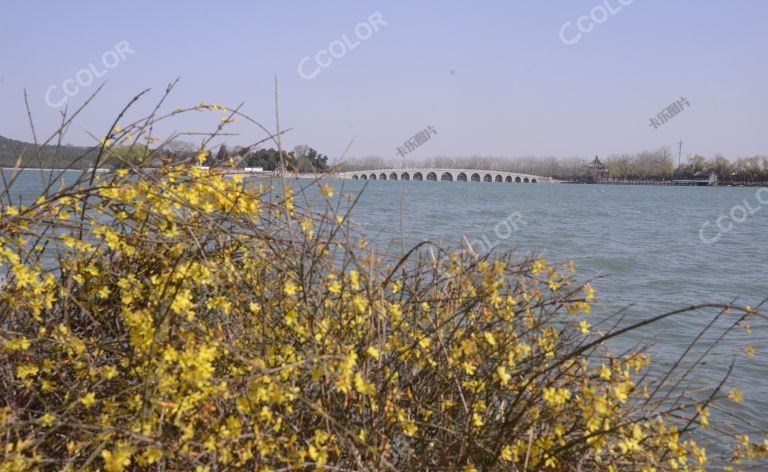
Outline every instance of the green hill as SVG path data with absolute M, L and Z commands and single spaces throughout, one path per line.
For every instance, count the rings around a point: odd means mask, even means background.
M 0 136 L 0 167 L 14 167 L 22 155 L 21 168 L 51 168 L 64 169 L 69 168 L 82 169 L 90 167 L 96 156 L 96 152 L 92 151 L 85 147 L 66 145 L 49 145 L 43 146 L 38 150 L 34 144 L 7 138 Z

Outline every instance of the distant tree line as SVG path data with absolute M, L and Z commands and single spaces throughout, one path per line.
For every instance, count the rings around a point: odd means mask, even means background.
M 689 179 L 710 171 L 716 172 L 720 182 L 768 182 L 768 156 L 742 157 L 732 161 L 717 153 L 711 160 L 698 154 L 688 158 L 677 166 L 670 148 L 663 147 L 653 151 L 645 151 L 634 154 L 613 154 L 602 159 L 608 170 L 611 179 L 647 180 Z M 526 156 L 510 159 L 478 156 L 466 157 L 434 157 L 419 161 L 407 160 L 396 163 L 374 156 L 347 160 L 335 167 L 341 171 L 366 170 L 397 166 L 412 167 L 463 168 L 515 172 L 552 177 L 563 180 L 577 180 L 585 177 L 589 171 L 583 166 L 592 159 Z M 46 145 L 38 149 L 34 144 L 0 137 L 0 167 L 14 167 L 21 155 L 21 167 L 68 168 L 83 169 L 93 166 L 99 148 L 64 145 Z M 123 167 L 134 165 L 158 166 L 162 164 L 196 159 L 200 148 L 192 143 L 176 140 L 153 149 L 141 144 L 115 148 L 106 166 Z M 204 165 L 213 166 L 262 167 L 266 172 L 280 169 L 280 153 L 274 148 L 256 150 L 237 146 L 232 148 L 222 145 L 214 152 L 208 151 Z M 283 151 L 283 159 L 287 170 L 301 172 L 328 172 L 329 158 L 307 145 L 298 145 L 289 152 Z
M 731 161 L 721 154 L 717 154 L 711 159 L 698 155 L 691 156 L 676 166 L 669 148 L 662 148 L 653 152 L 644 152 L 633 155 L 613 155 L 608 157 L 605 162 L 612 179 L 642 180 L 647 179 L 665 180 L 674 179 L 692 179 L 713 172 L 717 175 L 720 182 L 751 182 L 768 181 L 768 156 L 760 156 L 744 157 Z
M 714 171 L 718 176 L 720 181 L 731 182 L 764 182 L 768 181 L 768 156 L 762 156 L 742 157 L 733 162 L 718 153 L 713 159 L 709 160 L 702 156 L 696 155 L 690 158 L 687 165 L 682 169 L 684 173 L 678 174 L 681 178 L 685 178 L 699 171 Z
M 279 170 L 281 165 L 280 152 L 272 148 L 255 150 L 238 146 L 230 149 L 225 145 L 221 145 L 215 153 L 209 151 L 203 165 L 212 166 L 260 167 L 267 171 Z M 283 161 L 288 171 L 307 172 L 325 172 L 329 169 L 328 162 L 328 156 L 324 155 L 307 145 L 299 145 L 289 152 L 283 151 Z M 173 162 L 196 157 L 199 151 L 190 143 L 174 141 L 163 148 L 162 153 L 167 159 Z
M 607 168 L 611 179 L 638 180 L 655 180 L 690 179 L 709 171 L 714 171 L 718 176 L 720 182 L 768 182 L 768 156 L 742 157 L 733 162 L 718 153 L 711 160 L 697 154 L 678 164 L 669 147 L 663 147 L 653 151 L 645 151 L 634 154 L 613 154 L 601 159 Z M 544 157 L 529 156 L 511 159 L 475 156 L 471 157 L 435 157 L 417 161 L 404 160 L 396 164 L 377 156 L 362 158 L 350 159 L 339 165 L 339 169 L 345 171 L 368 170 L 394 167 L 415 167 L 464 168 L 497 171 L 515 172 L 552 177 L 563 180 L 580 180 L 588 176 L 589 170 L 584 166 L 593 159 Z
M 79 146 L 63 145 L 59 146 L 53 145 L 47 145 L 39 148 L 33 144 L 7 138 L 0 136 L 0 167 L 15 167 L 20 158 L 19 167 L 67 169 L 65 168 L 84 169 L 90 167 L 95 160 L 97 154 L 94 149 Z
M 0 136 L 0 167 L 14 167 L 21 156 L 19 166 L 24 168 L 86 169 L 94 165 L 100 146 L 91 147 L 64 145 L 49 145 L 41 146 Z M 117 168 L 135 166 L 145 166 L 156 167 L 166 163 L 193 161 L 199 154 L 199 145 L 175 139 L 158 147 L 152 147 L 139 143 L 114 147 L 102 158 L 100 166 Z M 238 146 L 230 149 L 225 145 L 221 145 L 214 152 L 208 151 L 204 165 L 213 166 L 262 167 L 266 172 L 280 169 L 280 153 L 275 149 L 255 149 Z M 307 145 L 298 145 L 291 152 L 282 151 L 287 171 L 306 172 L 325 172 L 329 170 L 328 157 Z

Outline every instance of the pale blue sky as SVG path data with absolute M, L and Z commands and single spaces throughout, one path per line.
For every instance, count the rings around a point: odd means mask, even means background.
M 304 142 L 335 158 L 354 137 L 351 156 L 379 155 L 397 162 L 396 147 L 429 124 L 439 133 L 408 157 L 487 155 L 505 157 L 526 155 L 589 156 L 652 149 L 684 139 L 686 153 L 723 154 L 730 158 L 768 153 L 768 22 L 768 3 L 763 0 L 722 1 L 706 0 L 586 0 L 449 2 L 443 1 L 289 1 L 173 2 L 19 1 L 4 1 L 0 32 L 0 136 L 31 140 L 22 100 L 25 87 L 40 135 L 52 132 L 59 120 L 58 109 L 46 105 L 46 92 L 55 85 L 48 102 L 63 99 L 62 84 L 93 63 L 107 82 L 102 93 L 67 134 L 69 143 L 88 144 L 87 130 L 101 136 L 121 107 L 140 89 L 153 89 L 140 108 L 149 110 L 168 82 L 180 75 L 181 81 L 167 108 L 207 101 L 235 105 L 245 101 L 244 111 L 273 128 L 273 74 L 280 80 L 282 126 L 295 128 L 285 139 L 288 147 Z M 377 11 L 386 24 L 309 80 L 300 77 L 298 65 L 305 56 L 305 74 L 318 70 L 314 56 L 345 35 L 356 43 L 355 27 Z M 159 135 L 176 130 L 208 131 L 218 124 L 216 114 L 180 118 Z M 683 96 L 691 106 L 658 129 L 649 126 L 649 119 Z M 102 56 L 124 40 L 134 52 L 110 70 L 102 66 Z M 231 128 L 242 136 L 227 138 L 227 145 L 246 144 L 261 138 L 261 133 L 241 122 Z M 577 20 L 602 5 L 592 16 L 602 22 L 605 11 L 613 10 L 602 23 L 581 20 L 585 32 L 576 44 L 564 44 L 579 35 Z M 69 99 L 70 108 L 80 104 L 98 85 L 80 87 Z

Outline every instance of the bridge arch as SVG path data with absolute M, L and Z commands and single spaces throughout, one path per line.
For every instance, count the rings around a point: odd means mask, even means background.
M 414 180 L 423 181 L 488 182 L 527 183 L 550 183 L 557 182 L 554 178 L 525 174 L 518 174 L 514 172 L 445 168 L 397 169 L 390 168 L 364 171 L 350 171 L 337 174 L 340 178 L 358 180 Z

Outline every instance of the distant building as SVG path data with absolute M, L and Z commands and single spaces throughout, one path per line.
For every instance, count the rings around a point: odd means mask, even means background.
M 693 176 L 697 183 L 697 185 L 708 186 L 712 186 L 717 185 L 718 179 L 717 173 L 713 170 L 701 170 L 703 171 L 696 172 Z
M 607 167 L 599 160 L 598 156 L 595 156 L 595 159 L 591 162 L 585 165 L 588 170 L 588 178 L 592 183 L 603 182 L 608 181 L 609 177 L 609 171 Z

